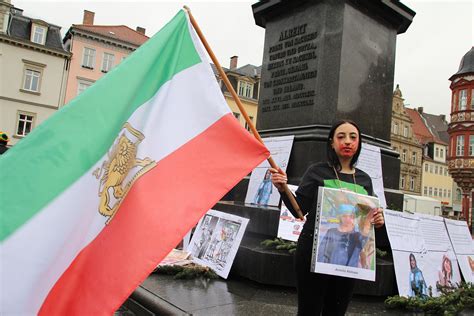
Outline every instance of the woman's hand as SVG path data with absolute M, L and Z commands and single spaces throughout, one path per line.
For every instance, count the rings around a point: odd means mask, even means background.
M 279 192 L 283 192 L 284 191 L 284 187 L 287 182 L 287 174 L 280 168 L 278 168 L 278 170 L 274 168 L 270 168 L 269 171 L 271 172 L 271 176 L 272 184 L 277 188 Z
M 384 224 L 383 209 L 381 208 L 376 208 L 373 215 L 373 223 L 376 228 L 379 228 L 383 226 Z

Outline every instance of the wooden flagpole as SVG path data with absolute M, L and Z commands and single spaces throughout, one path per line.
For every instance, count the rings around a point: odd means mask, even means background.
M 216 67 L 224 83 L 231 94 L 237 105 L 240 111 L 254 136 L 263 144 L 263 141 L 255 127 L 250 119 L 243 106 L 237 94 L 233 88 L 228 78 L 223 70 L 204 36 L 192 14 L 190 9 L 186 6 L 182 7 L 187 11 L 190 21 L 199 37 L 201 41 L 208 53 L 212 61 Z M 297 214 L 299 218 L 303 220 L 304 218 L 303 214 L 299 206 L 296 201 L 294 196 L 286 184 L 284 184 L 284 190 Z M 272 168 L 277 169 L 279 168 L 271 156 L 267 160 Z

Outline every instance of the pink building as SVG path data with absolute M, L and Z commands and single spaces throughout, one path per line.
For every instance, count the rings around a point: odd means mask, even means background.
M 64 37 L 63 42 L 65 49 L 72 53 L 65 95 L 65 103 L 67 103 L 90 86 L 124 59 L 148 39 L 145 33 L 145 29 L 140 27 L 134 30 L 124 25 L 94 25 L 94 12 L 84 10 L 83 24 L 73 24 Z

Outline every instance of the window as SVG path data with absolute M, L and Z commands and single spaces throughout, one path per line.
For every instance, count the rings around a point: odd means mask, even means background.
M 93 69 L 95 65 L 95 49 L 93 49 L 85 47 L 83 52 L 83 56 L 82 67 L 84 68 Z
M 416 164 L 417 158 L 416 152 L 412 152 L 412 164 Z
M 438 174 L 438 167 L 439 166 L 435 165 L 435 174 Z
M 464 156 L 464 135 L 458 135 L 456 139 L 456 156 Z
M 84 91 L 93 84 L 93 82 L 84 80 L 78 79 L 78 84 L 77 95 L 81 94 Z
M 24 78 L 23 89 L 28 91 L 39 92 L 41 73 L 42 72 L 27 68 L 25 69 Z
M 438 189 L 436 188 L 434 188 L 434 195 L 435 197 L 438 196 Z
M 462 199 L 462 194 L 461 189 L 457 189 L 456 192 L 456 199 L 457 201 L 461 201 Z M 449 195 L 449 190 L 448 193 Z
M 458 108 L 461 112 L 461 110 L 466 110 L 467 106 L 467 90 L 465 89 L 459 91 Z
M 399 128 L 398 123 L 395 123 L 393 128 L 393 132 L 394 134 L 398 134 L 399 130 Z
M 405 185 L 405 177 L 406 176 L 402 175 L 400 181 L 400 188 L 403 189 L 404 189 Z
M 428 165 L 426 162 L 425 167 L 425 172 L 428 172 Z
M 432 187 L 429 187 L 429 196 L 432 196 L 433 190 L 432 192 Z
M 245 128 L 249 131 L 250 131 L 250 127 L 246 121 L 245 123 Z M 253 123 L 253 117 L 251 116 L 249 116 L 251 122 Z
M 31 130 L 33 126 L 35 115 L 34 113 L 22 112 L 18 112 L 17 131 L 16 135 L 19 136 L 26 136 Z
M 447 197 L 447 190 L 445 189 L 443 189 L 443 196 L 446 197 Z
M 448 189 L 448 198 L 450 198 L 451 194 L 451 190 Z
M 471 92 L 471 109 L 474 109 L 474 89 L 472 89 Z
M 442 147 L 440 150 L 440 158 L 444 158 L 444 150 Z
M 439 148 L 436 148 L 435 151 L 435 156 L 438 157 L 439 157 Z
M 403 134 L 404 137 L 408 137 L 408 128 L 409 127 L 405 126 L 404 125 Z
M 412 175 L 410 178 L 410 190 L 413 191 L 415 190 L 415 179 Z
M 37 25 L 33 25 L 31 36 L 31 41 L 38 44 L 44 45 L 46 40 L 47 27 Z
M 105 73 L 106 73 L 112 69 L 114 61 L 114 55 L 109 53 L 104 53 L 103 56 L 103 60 L 102 67 L 101 71 Z
M 405 162 L 406 162 L 406 157 L 407 151 L 404 149 L 402 153 L 402 161 Z
M 444 171 L 444 175 L 447 176 L 448 176 L 448 168 L 445 168 Z
M 427 188 L 428 187 L 424 186 L 424 190 L 423 193 L 425 197 L 427 194 Z
M 249 98 L 252 98 L 253 94 L 253 84 L 249 82 L 243 81 L 239 81 L 238 84 L 238 93 L 241 97 L 242 96 Z
M 434 172 L 433 169 L 433 165 L 430 164 L 430 171 L 428 172 L 433 173 Z
M 470 156 L 474 156 L 474 135 L 470 135 L 469 138 L 469 154 Z

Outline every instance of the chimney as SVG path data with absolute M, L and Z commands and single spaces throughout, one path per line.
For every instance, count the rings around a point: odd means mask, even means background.
M 142 27 L 138 26 L 136 27 L 136 31 L 144 35 L 145 35 L 145 33 L 146 29 Z
M 231 70 L 237 68 L 238 58 L 238 56 L 232 56 L 230 59 L 230 68 Z
M 423 114 L 423 107 L 418 107 L 417 110 L 420 114 Z
M 94 19 L 95 13 L 91 11 L 85 10 L 84 11 L 83 20 L 83 24 L 86 25 L 94 25 Z

